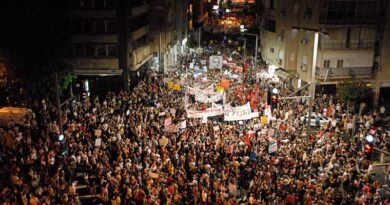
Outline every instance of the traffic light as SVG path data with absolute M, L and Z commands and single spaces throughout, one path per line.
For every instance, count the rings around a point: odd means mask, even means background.
M 272 93 L 271 98 L 271 107 L 275 109 L 276 107 L 277 109 L 278 101 L 278 95 L 274 93 Z
M 363 148 L 363 151 L 366 159 L 371 160 L 372 158 L 373 148 L 374 150 L 373 144 L 369 143 L 366 143 Z
M 267 91 L 267 105 L 271 105 L 271 97 L 272 95 L 271 91 Z

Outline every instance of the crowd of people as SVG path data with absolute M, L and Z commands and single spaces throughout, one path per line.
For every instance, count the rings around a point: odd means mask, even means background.
M 191 108 L 202 110 L 206 105 L 189 100 L 186 88 L 198 83 L 203 88 L 228 76 L 222 71 L 203 71 L 204 78 L 194 78 L 195 71 L 188 68 L 191 62 L 202 69 L 201 60 L 207 60 L 209 55 L 221 55 L 244 67 L 246 62 L 238 55 L 231 56 L 232 49 L 211 44 L 204 54 L 189 54 L 182 59 L 179 69 L 164 75 L 150 71 L 132 91 L 110 92 L 105 96 L 96 96 L 68 104 L 64 109 L 64 139 L 59 139 L 60 130 L 56 120 L 55 106 L 47 99 L 40 102 L 38 111 L 27 118 L 25 125 L 18 125 L 11 122 L 0 130 L 1 167 L 9 172 L 9 177 L 0 186 L 0 201 L 2 205 L 15 204 L 80 204 L 81 200 L 77 190 L 78 184 L 86 184 L 90 195 L 96 204 L 224 204 L 299 204 L 303 205 L 320 204 L 389 204 L 389 194 L 378 180 L 374 180 L 369 176 L 370 162 L 363 153 L 364 138 L 372 129 L 376 118 L 386 112 L 369 112 L 354 119 L 345 109 L 344 105 L 331 96 L 318 96 L 314 112 L 330 119 L 324 123 L 316 122 L 316 132 L 306 133 L 308 105 L 304 99 L 285 101 L 280 100 L 278 108 L 273 109 L 269 122 L 265 123 L 258 117 L 243 121 L 224 122 L 223 116 L 209 117 L 205 123 L 201 118 L 187 118 L 187 103 L 197 104 Z M 264 66 L 243 72 L 241 79 L 232 80 L 231 87 L 225 90 L 227 103 L 237 106 L 245 104 L 249 100 L 237 95 L 236 90 L 241 87 L 245 91 L 257 85 L 259 98 L 253 110 L 263 114 L 267 107 L 267 99 L 260 93 L 267 89 L 278 88 L 280 97 L 294 92 L 291 88 L 271 79 L 256 78 L 256 73 L 266 71 Z M 385 149 L 389 138 L 385 131 L 376 129 L 373 135 L 376 146 Z M 168 117 L 173 125 L 186 125 L 169 132 L 164 125 Z M 182 87 L 176 90 L 168 88 L 167 81 L 182 82 Z M 277 149 L 270 152 L 270 146 L 277 144 Z M 352 125 L 356 121 L 356 130 L 352 130 Z M 245 72 L 252 72 L 252 74 L 244 76 Z

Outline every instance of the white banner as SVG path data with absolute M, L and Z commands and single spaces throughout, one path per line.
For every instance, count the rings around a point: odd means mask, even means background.
M 223 61 L 223 57 L 221 56 L 210 56 L 209 67 L 211 69 L 222 69 Z
M 259 116 L 259 113 L 257 112 L 253 112 L 252 114 L 249 102 L 247 104 L 242 106 L 236 107 L 232 107 L 225 109 L 224 114 L 224 121 L 233 121 L 244 120 L 248 120 Z
M 195 95 L 195 100 L 199 102 L 207 103 L 211 102 L 215 102 L 219 101 L 223 99 L 223 93 L 217 92 L 215 92 L 211 94 L 205 94 L 202 92 L 196 92 Z
M 197 86 L 196 86 L 193 88 L 188 86 L 187 88 L 187 92 L 191 95 L 195 95 L 198 92 L 202 92 L 204 94 L 213 94 L 214 92 L 214 85 L 210 85 L 209 87 L 202 89 L 201 89 Z
M 222 108 L 210 108 L 204 111 L 190 110 L 186 110 L 187 114 L 187 118 L 196 118 L 211 117 L 225 114 Z

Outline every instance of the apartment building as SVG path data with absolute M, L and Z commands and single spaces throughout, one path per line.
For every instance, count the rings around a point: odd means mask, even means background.
M 335 85 L 340 82 L 354 78 L 371 82 L 375 81 L 376 73 L 380 65 L 381 45 L 383 38 L 383 30 L 380 25 L 386 13 L 384 9 L 387 5 L 387 0 L 268 0 L 262 0 L 264 10 L 260 35 L 261 39 L 262 56 L 269 66 L 276 68 L 280 68 L 289 74 L 283 76 L 289 79 L 295 88 L 300 87 L 311 81 L 311 74 L 313 61 L 314 41 L 315 32 L 319 33 L 318 49 L 315 73 L 316 81 L 323 85 Z
M 129 83 L 136 80 L 140 70 L 151 59 L 152 53 L 148 38 L 149 28 L 149 6 L 146 0 L 67 0 L 67 16 L 70 33 L 71 48 L 67 59 L 66 60 L 74 69 L 75 74 L 87 78 L 91 78 L 95 76 L 109 78 L 112 80 L 124 79 L 126 89 Z
M 379 104 L 377 105 L 381 105 L 386 104 L 386 101 L 390 103 L 390 58 L 388 57 L 390 54 L 390 5 L 387 5 L 386 10 L 387 8 L 387 14 L 386 18 L 382 18 L 380 22 L 384 22 L 383 27 L 383 33 L 380 53 L 381 51 L 379 67 L 376 77 L 375 88 L 375 101 L 373 101 Z
M 178 59 L 178 55 L 183 52 L 186 46 L 188 32 L 187 19 L 188 19 L 187 12 L 187 7 L 188 3 L 187 0 L 155 0 L 151 6 L 151 13 L 154 15 L 150 15 L 150 21 L 152 29 L 151 28 L 150 35 L 152 38 L 154 43 L 153 48 L 153 52 L 157 53 L 159 63 L 161 71 L 166 72 L 168 69 L 176 64 Z

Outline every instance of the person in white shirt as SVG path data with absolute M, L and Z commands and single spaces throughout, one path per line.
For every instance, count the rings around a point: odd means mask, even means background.
M 382 117 L 385 113 L 386 109 L 383 105 L 380 107 L 380 115 L 382 115 Z

